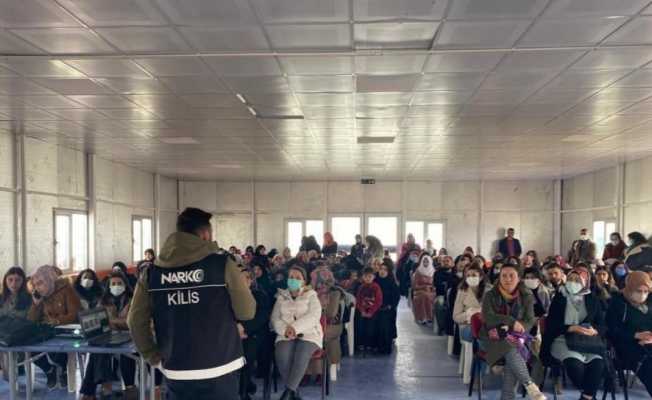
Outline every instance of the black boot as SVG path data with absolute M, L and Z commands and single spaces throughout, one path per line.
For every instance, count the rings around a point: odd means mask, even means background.
M 52 390 L 52 389 L 56 388 L 57 384 L 57 374 L 56 367 L 51 367 L 49 371 L 47 373 L 46 371 L 47 385 L 48 389 Z
M 295 391 L 286 388 L 279 400 L 296 400 L 296 395 Z

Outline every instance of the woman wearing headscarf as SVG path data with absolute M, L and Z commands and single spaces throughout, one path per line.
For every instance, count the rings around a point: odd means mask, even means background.
M 652 288 L 652 281 L 647 273 L 640 271 L 634 271 L 627 277 L 625 287 L 622 294 L 618 294 L 613 297 L 607 313 L 608 334 L 615 348 L 618 359 L 623 363 L 625 368 L 635 371 L 638 377 L 645 386 L 648 392 L 652 397 L 652 297 L 648 296 Z
M 264 245 L 258 245 L 255 250 L 254 255 L 250 263 L 251 266 L 258 266 L 262 268 L 266 273 L 270 273 L 270 261 L 267 255 L 266 249 Z
M 323 244 L 322 251 L 323 257 L 336 256 L 338 249 L 338 244 L 334 240 L 333 236 L 331 232 L 325 232 L 323 236 Z
M 101 284 L 95 272 L 90 269 L 86 269 L 78 274 L 73 286 L 80 299 L 81 309 L 84 310 L 94 309 L 100 305 L 104 292 Z
M 591 290 L 591 282 L 590 269 L 583 263 L 578 263 L 568 275 L 566 283 L 552 301 L 546 321 L 546 325 L 541 352 L 542 358 L 546 364 L 550 365 L 556 360 L 564 365 L 567 374 L 576 387 L 581 391 L 582 395 L 581 399 L 592 400 L 604 379 L 605 362 L 602 355 L 606 349 L 602 339 L 605 333 L 604 315 L 601 303 L 595 292 Z
M 290 248 L 289 247 L 285 247 L 283 250 L 282 255 L 285 263 L 289 262 L 292 258 L 292 253 Z
M 393 271 L 392 265 L 385 261 L 380 267 L 377 274 L 376 283 L 381 287 L 383 302 L 377 317 L 378 339 L 378 349 L 380 354 L 390 354 L 392 351 L 393 340 L 397 338 L 397 329 L 396 325 L 397 317 L 397 309 L 400 299 L 400 292 Z
M 340 363 L 342 354 L 340 343 L 340 337 L 343 331 L 343 306 L 346 296 L 345 292 L 335 284 L 335 279 L 333 273 L 325 266 L 320 266 L 311 273 L 311 281 L 320 301 L 322 308 L 322 314 L 326 318 L 327 322 L 324 334 L 325 349 L 327 353 L 329 364 L 334 365 Z M 310 366 L 316 376 L 321 374 L 320 362 Z
M 33 303 L 28 313 L 28 318 L 33 321 L 55 326 L 75 323 L 81 306 L 80 301 L 72 286 L 66 278 L 59 278 L 57 271 L 53 266 L 45 265 L 38 268 L 31 278 Z M 51 353 L 46 357 L 42 357 L 34 362 L 47 375 L 47 388 L 54 388 L 57 383 L 56 366 L 58 365 L 65 369 L 68 356 L 64 353 Z M 60 376 L 60 382 L 64 387 L 67 383 L 66 376 Z
M 138 278 L 132 274 L 130 274 L 127 267 L 125 263 L 121 261 L 117 261 L 113 264 L 112 269 L 112 271 L 117 272 L 121 272 L 127 279 L 130 287 L 134 288 L 136 286 Z
M 434 290 L 433 279 L 435 271 L 431 257 L 426 254 L 422 255 L 418 265 L 412 277 L 412 308 L 415 319 L 417 322 L 424 325 L 433 321 L 433 308 L 435 295 Z
M 546 399 L 532 379 L 527 367 L 526 360 L 529 356 L 529 349 L 520 339 L 531 329 L 535 322 L 532 293 L 520 281 L 518 266 L 507 262 L 502 268 L 496 285 L 489 291 L 485 295 L 482 302 L 482 314 L 484 321 L 480 334 L 480 345 L 486 352 L 486 361 L 491 366 L 496 365 L 500 360 L 504 360 L 503 383 L 501 399 L 506 400 L 514 400 L 517 382 L 525 388 L 530 399 L 535 400 L 542 400 Z

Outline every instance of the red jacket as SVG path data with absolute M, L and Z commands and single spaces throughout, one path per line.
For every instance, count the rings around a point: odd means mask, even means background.
M 358 289 L 356 297 L 356 308 L 362 313 L 371 314 L 372 316 L 376 314 L 383 304 L 383 297 L 381 288 L 375 281 L 370 284 L 362 284 Z

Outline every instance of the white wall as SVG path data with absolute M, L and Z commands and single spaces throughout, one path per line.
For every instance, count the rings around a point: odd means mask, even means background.
M 578 235 L 580 229 L 585 227 L 591 230 L 594 220 L 612 220 L 616 221 L 618 229 L 624 237 L 628 232 L 639 231 L 649 237 L 652 233 L 652 157 L 642 159 L 628 162 L 621 165 L 603 169 L 564 180 L 563 185 L 562 222 L 562 248 L 565 255 L 572 242 Z
M 157 230 L 160 236 L 164 238 L 173 231 L 177 213 L 177 180 L 159 176 L 158 193 L 155 197 L 155 175 L 117 163 L 95 157 L 91 160 L 82 152 L 28 137 L 24 138 L 24 168 L 26 191 L 25 226 L 25 241 L 22 237 L 22 220 L 21 205 L 23 192 L 20 187 L 22 176 L 20 154 L 20 138 L 0 132 L 0 273 L 13 265 L 24 265 L 29 273 L 41 265 L 54 262 L 54 209 L 91 211 L 90 202 L 94 203 L 95 233 L 95 246 L 89 250 L 89 256 L 94 253 L 95 263 L 89 266 L 99 269 L 108 269 L 115 260 L 132 261 L 132 216 L 151 216 L 156 221 L 157 210 L 159 215 Z M 26 250 L 22 256 L 23 242 Z M 154 201 L 158 197 L 158 208 Z
M 401 230 L 406 220 L 417 219 L 446 221 L 446 247 L 455 254 L 469 244 L 486 255 L 491 255 L 506 226 L 515 227 L 525 247 L 535 249 L 543 253 L 551 253 L 553 246 L 553 199 L 554 185 L 552 181 L 512 182 L 378 182 L 374 185 L 362 185 L 358 182 L 236 182 L 201 182 L 185 181 L 180 183 L 181 191 L 180 196 L 181 208 L 192 206 L 204 208 L 217 214 L 215 228 L 217 241 L 224 247 L 232 245 L 243 246 L 254 243 L 280 248 L 285 245 L 285 220 L 292 218 L 315 218 L 327 221 L 329 216 L 345 214 L 366 214 L 389 213 L 398 215 L 402 221 Z

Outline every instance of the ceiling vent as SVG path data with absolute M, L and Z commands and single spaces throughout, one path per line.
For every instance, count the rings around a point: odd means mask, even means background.
M 395 139 L 395 136 L 360 136 L 362 137 L 357 137 L 357 143 L 360 144 L 382 144 L 393 143 Z

